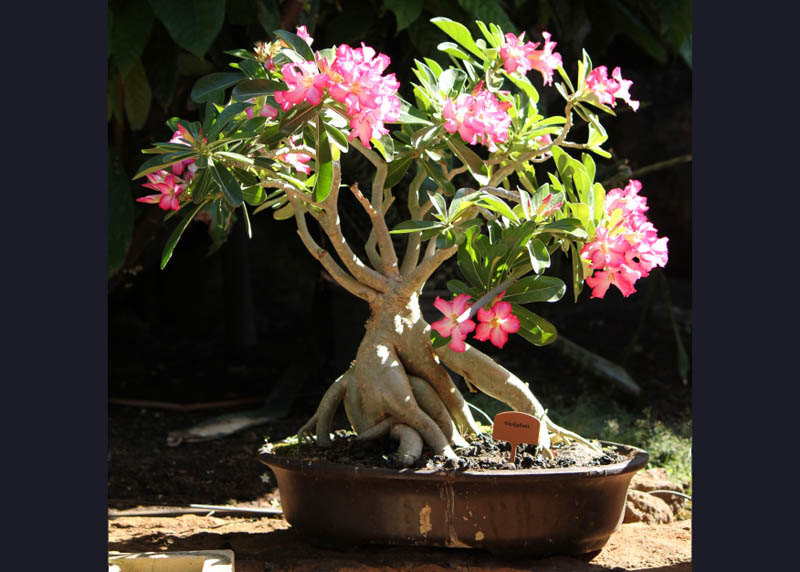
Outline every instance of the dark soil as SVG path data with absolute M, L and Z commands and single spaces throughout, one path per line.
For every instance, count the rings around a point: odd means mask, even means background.
M 622 462 L 630 457 L 618 453 L 615 447 L 606 447 L 599 453 L 580 443 L 558 444 L 551 448 L 555 458 L 546 458 L 536 452 L 536 445 L 519 444 L 514 464 L 510 462 L 511 445 L 504 441 L 496 441 L 486 433 L 466 437 L 470 446 L 453 449 L 460 458 L 454 460 L 438 455 L 433 455 L 430 450 L 423 450 L 423 455 L 412 467 L 404 467 L 398 458 L 390 452 L 397 447 L 397 442 L 387 438 L 359 442 L 352 431 L 337 430 L 330 447 L 320 448 L 313 444 L 267 444 L 262 450 L 268 453 L 302 458 L 311 461 L 323 460 L 329 462 L 375 468 L 474 471 L 531 469 L 545 469 L 596 466 Z

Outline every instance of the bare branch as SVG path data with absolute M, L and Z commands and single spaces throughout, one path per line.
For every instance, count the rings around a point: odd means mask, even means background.
M 362 283 L 380 292 L 386 292 L 390 287 L 389 283 L 385 277 L 368 266 L 358 257 L 347 242 L 343 234 L 338 209 L 338 200 L 341 177 L 341 169 L 339 161 L 333 161 L 333 185 L 330 193 L 323 203 L 326 212 L 322 225 L 334 248 L 340 258 L 352 275 Z
M 354 139 L 351 144 L 363 154 L 376 168 L 376 174 L 373 180 L 371 209 L 367 209 L 366 199 L 362 200 L 363 196 L 356 185 L 354 194 L 358 191 L 356 197 L 370 216 L 376 234 L 381 256 L 383 273 L 388 277 L 399 280 L 400 276 L 397 257 L 384 216 L 383 204 L 384 184 L 386 179 L 388 167 L 387 163 L 381 159 L 377 153 L 364 147 L 358 140 Z
M 422 220 L 432 204 L 429 200 L 426 207 L 420 208 L 418 195 L 419 189 L 427 176 L 424 170 L 420 168 L 410 184 L 408 191 L 408 205 L 409 211 L 413 220 Z M 406 249 L 401 266 L 401 276 L 406 277 L 416 268 L 419 257 L 421 242 L 421 232 L 410 233 L 407 240 Z

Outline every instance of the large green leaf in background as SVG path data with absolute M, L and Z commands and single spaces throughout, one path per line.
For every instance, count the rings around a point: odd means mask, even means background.
M 126 0 L 113 10 L 113 18 L 110 18 L 111 24 L 109 31 L 109 54 L 114 60 L 123 77 L 135 66 L 143 52 L 148 40 L 154 19 L 152 10 L 145 0 Z
M 203 56 L 211 45 L 221 30 L 225 16 L 225 0 L 150 0 L 150 4 L 156 16 L 164 25 L 175 42 L 183 48 L 199 57 Z
M 140 130 L 145 124 L 149 113 L 151 102 L 151 92 L 146 74 L 139 60 L 129 72 L 124 85 L 124 94 L 125 110 L 129 125 L 135 131 Z
M 134 221 L 134 203 L 130 187 L 129 178 L 125 172 L 117 154 L 112 150 L 109 156 L 108 185 L 108 277 L 113 276 L 123 265 L 131 239 Z
M 422 0 L 384 0 L 384 5 L 386 9 L 394 13 L 397 21 L 397 25 L 396 32 L 398 33 L 407 27 L 419 17 L 422 11 Z
M 474 19 L 483 21 L 485 23 L 494 23 L 500 26 L 504 33 L 517 33 L 517 28 L 513 23 L 503 8 L 500 3 L 493 2 L 485 0 L 458 0 L 458 4 Z

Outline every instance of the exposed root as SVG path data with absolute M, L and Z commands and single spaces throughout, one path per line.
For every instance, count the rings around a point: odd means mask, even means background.
M 442 430 L 444 433 L 450 437 L 450 441 L 457 447 L 468 446 L 467 442 L 458 431 L 452 418 L 441 400 L 434 389 L 424 380 L 415 376 L 409 375 L 408 378 L 415 397 L 422 410 L 430 416 Z
M 397 455 L 404 466 L 410 466 L 420 458 L 422 452 L 423 440 L 417 431 L 407 425 L 400 423 L 396 423 L 391 427 L 390 436 L 395 439 L 401 441 L 397 451 Z
M 509 405 L 512 409 L 531 414 L 541 421 L 538 447 L 541 453 L 548 457 L 552 457 L 551 444 L 571 440 L 580 442 L 596 451 L 600 450 L 597 446 L 586 439 L 553 423 L 546 414 L 546 410 L 530 390 L 529 386 L 512 373 L 478 350 L 467 344 L 467 349 L 463 352 L 454 352 L 447 345 L 434 350 L 443 362 L 485 393 Z

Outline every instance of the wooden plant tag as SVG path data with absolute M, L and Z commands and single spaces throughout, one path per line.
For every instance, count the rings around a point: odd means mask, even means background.
M 515 459 L 517 446 L 521 443 L 538 444 L 540 425 L 540 421 L 535 417 L 526 413 L 514 411 L 510 411 L 497 414 L 494 419 L 493 434 L 493 439 L 508 441 L 511 445 L 511 455 L 510 462 L 514 463 Z

